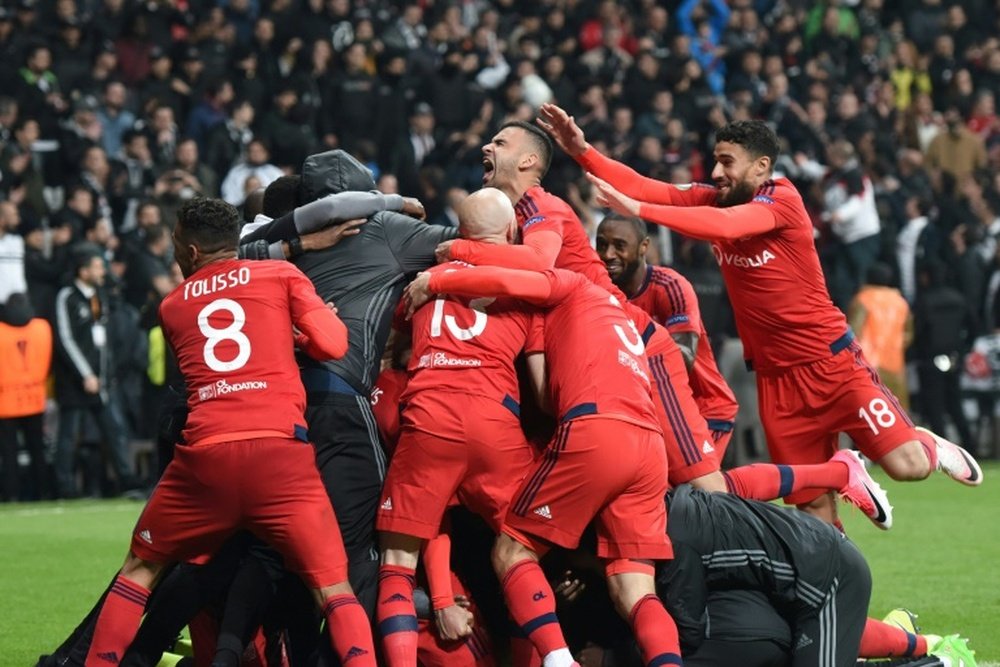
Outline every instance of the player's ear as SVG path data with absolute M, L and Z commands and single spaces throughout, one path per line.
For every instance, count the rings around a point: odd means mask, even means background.
M 755 168 L 757 176 L 763 176 L 771 173 L 771 159 L 767 156 L 759 156 L 755 162 Z
M 519 166 L 520 170 L 525 171 L 529 170 L 539 163 L 538 153 L 530 152 L 523 155 L 522 156 L 519 162 Z
M 645 257 L 649 247 L 650 243 L 650 237 L 646 236 L 640 243 L 638 247 L 638 256 Z

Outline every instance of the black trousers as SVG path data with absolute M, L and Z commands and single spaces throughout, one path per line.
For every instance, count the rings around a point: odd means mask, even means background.
M 0 496 L 10 501 L 42 499 L 48 495 L 46 480 L 43 432 L 43 412 L 35 415 L 0 419 L 0 468 L 3 487 Z M 29 494 L 21 493 L 19 486 L 18 447 L 18 432 L 22 435 L 25 446 L 30 456 L 31 481 L 33 486 Z
M 750 641 L 742 642 L 708 639 L 692 654 L 683 656 L 684 667 L 718 667 L 728 665 L 739 665 L 743 667 L 788 667 L 791 659 L 788 651 L 776 642 L 768 640 Z
M 309 392 L 306 414 L 310 439 L 315 449 L 317 466 L 337 517 L 349 564 L 349 582 L 369 616 L 373 618 L 377 594 L 379 558 L 375 532 L 375 518 L 387 464 L 367 396 Z
M 839 574 L 831 588 L 826 592 L 824 603 L 819 610 L 798 616 L 792 624 L 793 640 L 792 667 L 855 667 L 862 634 L 865 626 L 871 591 L 871 574 L 866 561 L 854 544 L 845 538 L 831 556 L 839 560 Z
M 930 360 L 922 361 L 918 364 L 918 373 L 920 384 L 920 400 L 923 415 L 932 431 L 941 435 L 945 434 L 946 416 L 951 418 L 959 434 L 960 445 L 973 452 L 976 450 L 976 444 L 972 437 L 971 430 L 963 410 L 959 368 L 955 367 L 947 371 L 941 371 Z

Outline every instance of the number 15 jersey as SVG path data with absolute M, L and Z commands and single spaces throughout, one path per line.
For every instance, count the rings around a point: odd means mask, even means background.
M 305 396 L 295 359 L 292 325 L 312 310 L 326 308 L 311 282 L 292 264 L 275 261 L 249 261 L 232 259 L 213 262 L 195 272 L 164 299 L 160 307 L 161 324 L 187 384 L 189 416 L 182 435 L 186 444 L 204 444 L 261 437 L 295 437 L 306 440 Z

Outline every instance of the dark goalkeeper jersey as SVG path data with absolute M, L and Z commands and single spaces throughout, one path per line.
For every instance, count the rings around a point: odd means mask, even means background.
M 766 503 L 746 500 L 728 494 L 704 492 L 683 484 L 668 496 L 668 534 L 674 546 L 674 559 L 664 563 L 657 576 L 657 583 L 668 610 L 676 621 L 683 642 L 705 634 L 706 595 L 712 590 L 747 589 L 763 592 L 777 609 L 794 613 L 820 608 L 835 578 L 840 574 L 839 543 L 847 538 L 832 526 L 801 512 Z

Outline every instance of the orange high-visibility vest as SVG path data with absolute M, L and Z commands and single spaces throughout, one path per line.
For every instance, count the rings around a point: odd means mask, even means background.
M 901 374 L 905 369 L 904 350 L 904 340 L 906 321 L 909 314 L 908 304 L 897 289 L 887 287 L 867 285 L 858 292 L 856 298 L 868 312 L 862 331 L 856 332 L 858 339 L 866 358 L 875 368 Z
M 24 326 L 16 327 L 0 322 L 0 418 L 20 417 L 42 413 L 45 409 L 46 393 L 46 380 L 49 373 L 52 355 L 52 331 L 48 322 L 41 318 L 34 318 Z

